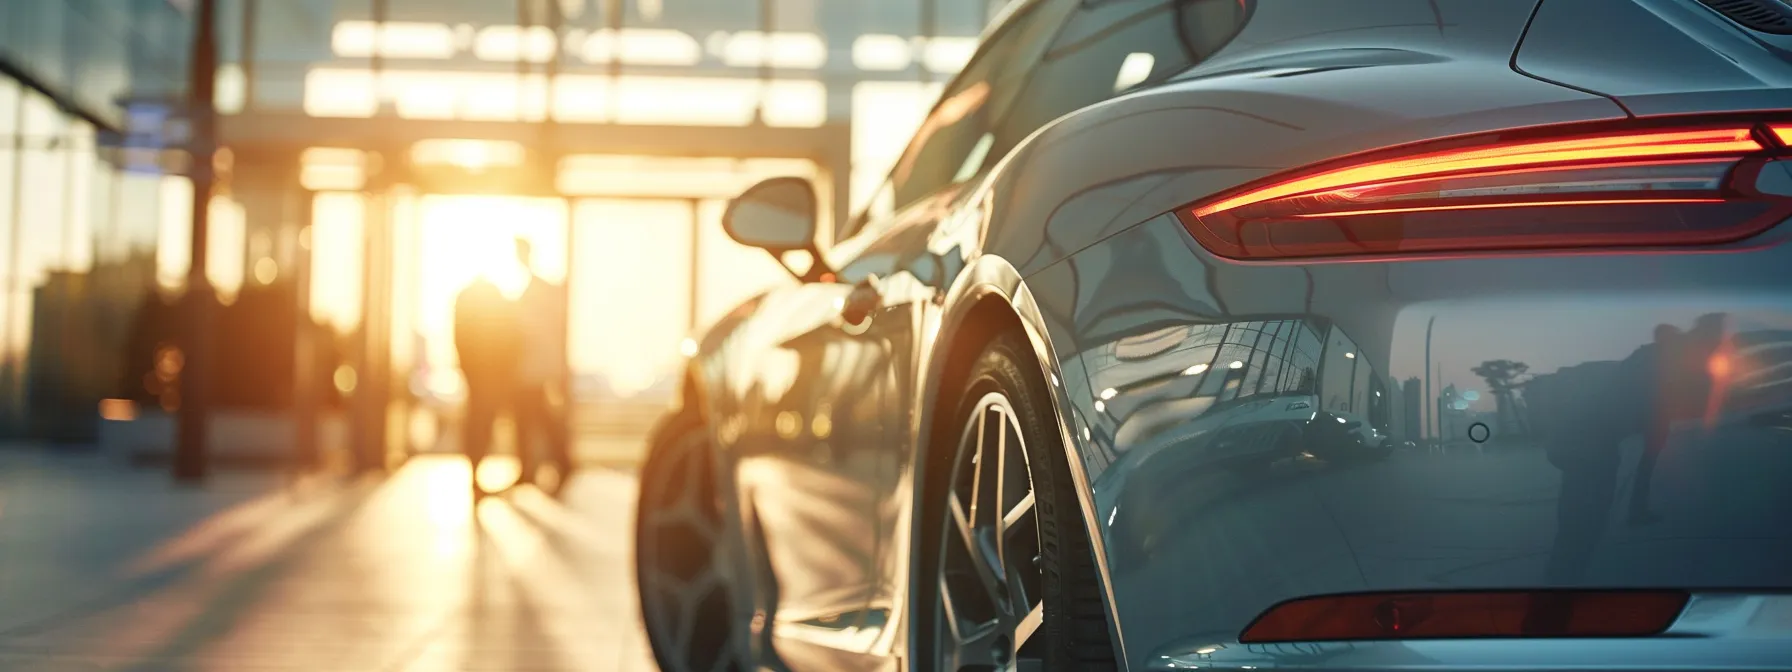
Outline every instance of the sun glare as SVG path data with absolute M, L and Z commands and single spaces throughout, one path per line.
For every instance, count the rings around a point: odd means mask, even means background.
M 564 204 L 560 200 L 511 197 L 441 196 L 431 195 L 421 199 L 419 329 L 427 342 L 428 356 L 440 369 L 453 370 L 449 364 L 456 362 L 453 345 L 453 305 L 460 291 L 480 277 L 489 278 L 512 298 L 519 296 L 529 281 L 529 271 L 522 268 L 516 256 L 515 240 L 520 237 L 531 242 L 534 272 L 550 282 L 561 283 L 566 277 L 565 259 Z

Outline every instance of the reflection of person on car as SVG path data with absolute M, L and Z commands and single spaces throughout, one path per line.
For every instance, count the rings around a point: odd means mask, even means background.
M 1656 328 L 1654 343 L 1641 347 L 1622 362 L 1593 362 L 1567 368 L 1548 376 L 1559 393 L 1535 400 L 1538 404 L 1548 404 L 1552 422 L 1546 445 L 1550 461 L 1563 472 L 1557 508 L 1556 537 L 1547 572 L 1551 584 L 1574 583 L 1582 576 L 1602 534 L 1615 493 L 1621 461 L 1620 444 L 1631 436 L 1643 435 L 1644 451 L 1635 474 L 1629 510 L 1631 522 L 1647 522 L 1655 517 L 1648 511 L 1649 481 L 1674 421 L 1704 414 L 1713 387 L 1707 365 L 1723 344 L 1726 318 L 1716 314 L 1701 317 L 1689 333 L 1667 324 Z
M 1725 348 L 1727 339 L 1726 318 L 1720 314 L 1707 314 L 1699 318 L 1690 333 L 1666 324 L 1657 327 L 1654 341 L 1660 353 L 1654 388 L 1659 396 L 1658 407 L 1644 436 L 1644 448 L 1634 475 L 1628 511 L 1630 523 L 1637 524 L 1655 522 L 1659 517 L 1648 509 L 1653 471 L 1660 454 L 1665 447 L 1674 421 L 1706 416 L 1719 388 L 1714 383 L 1716 359 Z

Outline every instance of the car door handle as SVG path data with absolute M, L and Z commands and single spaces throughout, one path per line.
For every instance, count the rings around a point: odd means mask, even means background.
M 869 276 L 854 285 L 842 302 L 840 312 L 842 320 L 848 325 L 863 325 L 883 304 L 883 295 L 877 284 L 878 280 L 875 276 Z

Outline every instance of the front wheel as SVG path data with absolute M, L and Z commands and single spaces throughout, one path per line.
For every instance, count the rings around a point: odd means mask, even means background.
M 990 343 L 972 365 L 967 385 L 957 394 L 949 432 L 936 433 L 936 445 L 953 452 L 950 473 L 931 490 L 935 500 L 922 508 L 932 516 L 933 543 L 920 545 L 919 576 L 912 603 L 919 614 L 913 656 L 916 670 L 1111 670 L 1116 668 L 1095 560 L 1045 386 L 1019 336 L 1008 336 Z
M 659 668 L 667 672 L 733 672 L 743 669 L 734 653 L 735 627 L 730 589 L 722 569 L 725 532 L 723 521 L 725 509 L 718 494 L 714 461 L 703 425 L 683 415 L 668 417 L 655 432 L 642 467 L 636 522 L 636 581 L 648 644 Z

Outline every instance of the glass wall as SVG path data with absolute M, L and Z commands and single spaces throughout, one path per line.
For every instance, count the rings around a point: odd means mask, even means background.
M 119 102 L 135 97 L 164 99 L 183 94 L 190 18 L 168 0 L 38 0 L 0 2 L 0 64 L 19 77 L 0 75 L 0 436 L 87 441 L 97 432 L 101 399 L 134 396 L 144 382 L 129 374 L 130 342 L 144 331 L 138 321 L 145 305 L 161 302 L 157 284 L 158 252 L 171 218 L 163 216 L 167 176 L 119 170 L 111 145 L 123 116 Z M 184 275 L 184 259 L 167 259 L 163 266 L 174 277 Z M 172 221 L 184 231 L 184 216 Z
M 0 276 L 4 277 L 0 299 L 0 430 L 0 434 L 83 441 L 95 431 L 100 399 L 132 394 L 125 370 L 126 348 L 139 308 L 155 291 L 155 253 L 162 222 L 154 216 L 161 204 L 160 176 L 127 175 L 106 162 L 95 124 L 58 108 L 49 96 L 9 79 L 0 79 L 0 131 L 8 140 L 0 150 Z
M 739 126 L 755 123 L 798 128 L 848 122 L 868 132 L 854 134 L 850 193 L 855 207 L 870 197 L 941 87 L 973 53 L 978 35 L 1001 0 L 887 2 L 878 0 L 641 0 L 622 3 L 617 14 L 600 0 L 281 0 L 220 0 L 219 109 L 326 117 L 530 121 L 552 117 L 566 123 Z M 546 27 L 550 3 L 561 13 L 561 32 Z M 550 61 L 559 76 L 550 82 L 546 75 Z
M 83 115 L 110 125 L 120 122 L 117 101 L 131 95 L 148 96 L 180 95 L 184 88 L 191 20 L 170 0 L 16 0 L 0 3 L 0 59 L 78 108 Z

